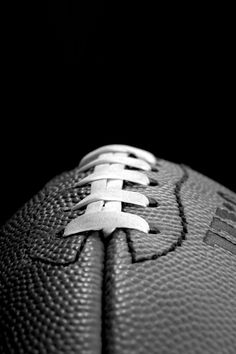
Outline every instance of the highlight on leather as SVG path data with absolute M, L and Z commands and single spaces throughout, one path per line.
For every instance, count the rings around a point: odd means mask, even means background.
M 151 182 L 147 175 L 142 172 L 146 171 L 150 171 L 156 162 L 155 156 L 146 151 L 125 145 L 108 145 L 94 151 L 85 156 L 80 163 L 78 173 L 87 171 L 93 168 L 93 171 L 87 176 L 78 182 L 76 186 L 82 186 L 88 184 L 92 185 L 90 194 L 74 206 L 73 209 L 80 209 L 86 207 L 84 214 L 79 216 L 70 222 L 66 227 L 64 231 L 64 237 L 77 233 L 89 231 L 103 231 L 104 235 L 108 236 L 117 228 L 122 228 L 135 229 L 147 233 L 150 231 L 150 225 L 140 216 L 122 211 L 122 203 L 126 203 L 138 206 L 147 207 L 149 204 L 149 199 L 143 194 L 136 192 L 126 191 L 122 189 L 125 181 L 147 186 Z M 130 170 L 126 167 L 134 169 Z

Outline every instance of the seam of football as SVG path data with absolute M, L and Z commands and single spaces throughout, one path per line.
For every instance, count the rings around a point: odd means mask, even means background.
M 77 263 L 85 247 L 89 235 L 86 235 L 81 243 L 79 248 L 75 255 L 74 259 L 66 262 L 62 262 L 54 261 L 50 259 L 38 256 L 34 256 L 29 253 L 29 258 L 34 261 L 38 261 L 45 264 L 48 264 L 56 266 L 62 266 L 64 267 Z
M 174 193 L 179 212 L 179 216 L 181 220 L 181 223 L 182 229 L 178 238 L 175 242 L 172 243 L 172 245 L 159 254 L 154 254 L 148 257 L 140 257 L 138 260 L 136 257 L 136 253 L 132 238 L 129 232 L 127 230 L 126 233 L 126 238 L 129 254 L 130 252 L 132 263 L 138 263 L 148 261 L 152 261 L 157 259 L 168 254 L 169 253 L 175 251 L 178 247 L 182 246 L 183 242 L 186 240 L 186 236 L 188 232 L 188 223 L 187 221 L 181 196 L 181 191 L 182 187 L 187 180 L 188 180 L 189 176 L 187 169 L 184 165 L 180 165 L 181 168 L 183 172 L 183 174 L 181 178 L 175 185 Z

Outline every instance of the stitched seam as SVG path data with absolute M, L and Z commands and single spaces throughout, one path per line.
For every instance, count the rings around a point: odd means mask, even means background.
M 130 252 L 132 263 L 139 263 L 141 262 L 155 260 L 161 257 L 166 255 L 171 252 L 175 251 L 178 247 L 182 246 L 183 242 L 186 240 L 186 236 L 188 232 L 188 224 L 185 213 L 184 208 L 182 201 L 181 194 L 181 190 L 184 183 L 188 180 L 189 176 L 187 169 L 184 165 L 180 165 L 181 168 L 183 172 L 181 179 L 177 182 L 175 186 L 174 193 L 179 212 L 179 216 L 181 220 L 181 223 L 182 229 L 178 238 L 177 241 L 173 242 L 171 246 L 159 254 L 153 254 L 152 256 L 146 257 L 141 257 L 138 259 L 136 259 L 136 253 L 133 241 L 129 232 L 126 232 L 126 238 L 129 254 Z
M 103 354 L 107 353 L 107 338 L 106 334 L 107 330 L 106 321 L 107 323 L 106 314 L 107 316 L 106 307 L 106 302 L 107 277 L 107 273 L 108 253 L 108 245 L 112 238 L 112 234 L 111 237 L 107 239 L 103 237 L 102 232 L 100 232 L 99 235 L 104 248 L 103 263 L 102 279 L 102 283 L 101 308 L 102 306 L 101 312 L 102 310 L 101 317 L 101 344 L 102 348 L 101 349 L 101 353 Z
M 79 260 L 81 253 L 82 255 L 83 250 L 85 247 L 86 242 L 89 236 L 88 234 L 87 236 L 85 236 L 77 252 L 76 253 L 74 260 L 66 262 L 59 262 L 51 260 L 48 259 L 43 257 L 37 256 L 33 256 L 29 254 L 29 258 L 33 260 L 34 261 L 40 261 L 41 263 L 53 265 L 58 266 L 62 266 L 64 267 L 69 265 L 74 264 Z
M 31 255 L 29 248 L 25 253 L 24 258 L 28 257 L 29 258 L 33 261 L 37 261 L 46 264 L 50 264 L 56 266 L 68 266 L 68 265 L 76 263 L 79 259 L 80 255 L 82 252 L 85 246 L 86 242 L 88 238 L 87 234 L 82 242 L 81 241 L 80 247 L 75 256 L 74 260 L 65 262 L 60 262 L 54 261 L 44 257 L 36 256 Z M 48 191 L 45 195 L 42 201 L 43 202 L 38 202 L 38 203 L 37 207 L 33 213 L 30 221 L 29 224 L 27 232 L 28 236 L 30 236 L 31 232 L 31 231 L 34 227 L 34 224 L 37 220 L 38 214 L 40 211 L 41 207 L 41 203 L 48 203 L 46 202 L 51 202 L 50 201 L 54 195 L 58 196 L 58 191 Z M 62 190 L 62 193 L 69 190 L 73 190 L 75 188 L 73 187 L 69 187 Z M 60 214 L 63 211 L 59 211 Z M 28 248 L 27 243 L 26 246 Z
M 125 232 L 126 236 L 126 239 L 128 247 L 128 250 L 131 256 L 132 263 L 136 263 L 137 262 L 136 259 L 136 252 L 135 250 L 133 241 L 129 232 L 127 231 Z

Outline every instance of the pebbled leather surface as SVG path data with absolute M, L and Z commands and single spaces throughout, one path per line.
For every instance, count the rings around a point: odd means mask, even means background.
M 159 186 L 137 187 L 127 184 L 126 189 L 137 190 L 158 201 L 158 206 L 146 209 L 124 205 L 123 210 L 135 213 L 143 217 L 160 231 L 156 234 L 145 234 L 134 231 L 118 230 L 105 240 L 97 233 L 61 238 L 62 228 L 79 213 L 68 209 L 89 193 L 89 188 L 76 188 L 75 183 L 85 175 L 77 175 L 77 169 L 57 177 L 46 185 L 44 189 L 26 205 L 2 228 L 0 238 L 0 353 L 109 353 L 212 354 L 230 354 L 236 351 L 236 255 L 218 246 L 214 247 L 204 242 L 207 232 L 212 229 L 212 221 L 218 209 L 227 203 L 231 216 L 226 223 L 235 229 L 236 195 L 218 184 L 188 168 L 160 160 L 157 172 L 149 174 L 158 181 Z M 218 234 L 235 246 L 236 237 L 218 229 Z M 225 222 L 225 212 L 218 212 L 217 218 Z M 228 196 L 229 201 L 221 197 L 220 192 Z
M 89 192 L 86 188 L 78 190 L 75 186 L 77 178 L 75 173 L 67 173 L 51 182 L 6 224 L 1 231 L 0 246 L 0 353 L 96 353 L 101 351 L 101 325 L 102 309 L 101 305 L 102 293 L 104 249 L 101 239 L 97 234 L 89 235 L 78 235 L 68 238 L 60 238 L 60 231 L 75 215 L 66 209 L 76 203 Z
M 223 201 L 217 192 L 225 190 L 222 186 L 186 168 L 181 171 L 181 167 L 161 161 L 161 167 L 156 177 L 160 183 L 158 187 L 146 189 L 146 193 L 156 198 L 159 202 L 159 207 L 149 210 L 145 209 L 145 216 L 150 222 L 155 222 L 160 231 L 157 235 L 145 235 L 140 233 L 119 231 L 115 233 L 107 246 L 105 267 L 106 287 L 105 302 L 106 350 L 110 353 L 150 353 L 173 354 L 181 353 L 196 354 L 235 354 L 236 345 L 236 255 L 217 247 L 212 247 L 203 242 L 206 233 L 217 208 Z M 181 185 L 177 184 L 185 174 L 186 178 Z M 236 238 L 232 237 L 231 241 L 236 244 Z M 235 194 L 231 193 L 230 196 L 235 199 Z M 236 226 L 235 222 L 228 222 L 232 225 Z

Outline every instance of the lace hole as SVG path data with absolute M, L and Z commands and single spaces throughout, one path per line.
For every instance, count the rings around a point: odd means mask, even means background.
M 159 172 L 158 168 L 156 166 L 152 166 L 151 171 L 152 172 Z
M 149 233 L 150 234 L 159 234 L 160 232 L 160 231 L 155 225 L 151 225 L 150 223 L 149 228 L 150 226 Z
M 55 237 L 58 238 L 62 238 L 64 234 L 65 227 L 63 227 L 59 229 L 55 232 Z
M 155 208 L 153 207 L 158 207 L 159 204 L 158 203 L 154 198 L 149 198 L 148 197 L 149 201 L 148 207 Z
M 158 186 L 159 185 L 157 181 L 151 178 L 149 178 L 149 185 L 152 186 Z

